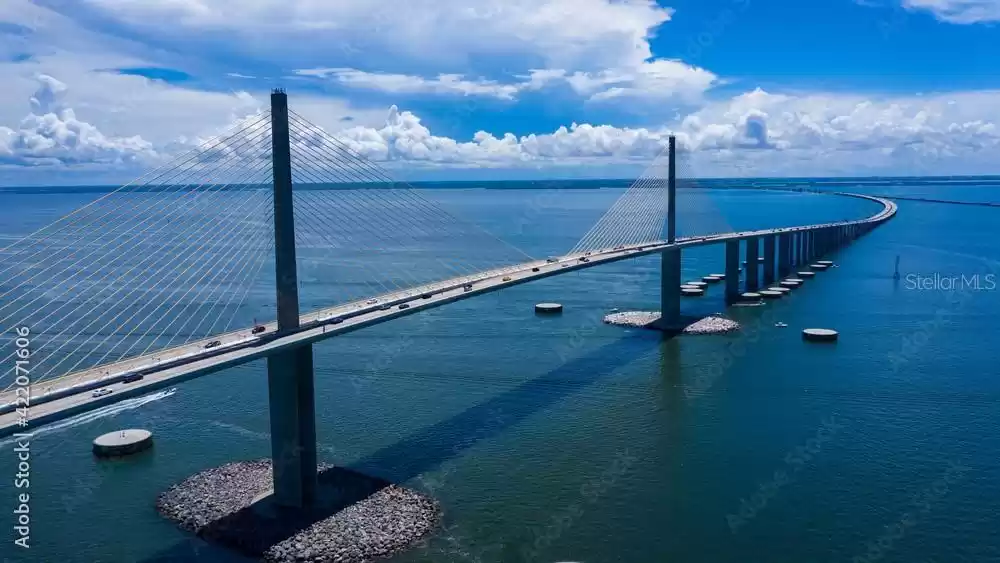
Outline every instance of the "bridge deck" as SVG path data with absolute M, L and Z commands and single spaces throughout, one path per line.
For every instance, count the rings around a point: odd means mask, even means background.
M 377 302 L 356 302 L 323 309 L 302 315 L 300 329 L 283 334 L 275 334 L 276 323 L 267 323 L 265 333 L 253 335 L 250 328 L 231 332 L 200 341 L 53 379 L 33 388 L 30 406 L 28 410 L 29 428 L 19 428 L 19 414 L 15 409 L 17 399 L 12 391 L 0 394 L 0 437 L 33 429 L 45 424 L 133 397 L 140 396 L 188 380 L 268 356 L 277 351 L 319 341 L 403 316 L 530 281 L 677 248 L 700 246 L 760 236 L 799 232 L 844 225 L 882 222 L 896 214 L 897 204 L 883 198 L 839 192 L 835 194 L 876 201 L 884 205 L 881 212 L 865 219 L 799 227 L 758 230 L 679 239 L 673 245 L 662 241 L 589 253 L 587 262 L 582 262 L 583 254 L 572 254 L 559 258 L 557 262 L 533 261 L 501 269 L 487 271 L 471 277 L 456 278 L 375 297 Z M 109 395 L 93 397 L 91 391 L 103 386 L 114 389 Z M 114 385 L 130 374 L 143 373 L 142 380 Z M 205 345 L 214 340 L 221 342 L 218 346 L 206 350 Z M 467 291 L 464 286 L 471 283 L 472 287 Z

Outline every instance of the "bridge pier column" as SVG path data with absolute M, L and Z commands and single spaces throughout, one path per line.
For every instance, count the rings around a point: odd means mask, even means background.
M 662 329 L 677 329 L 680 324 L 680 310 L 681 260 L 681 248 L 661 252 L 661 316 L 659 322 Z
M 740 277 L 739 267 L 740 257 L 740 240 L 731 240 L 725 242 L 725 273 L 726 277 L 725 297 L 727 305 L 734 303 L 739 300 L 740 293 L 739 289 Z
M 778 259 L 779 263 L 778 268 L 778 273 L 779 277 L 786 277 L 791 271 L 790 255 L 791 233 L 782 233 L 778 235 Z
M 308 345 L 276 353 L 267 359 L 272 459 L 273 499 L 278 506 L 297 508 L 307 507 L 315 503 L 317 480 L 317 457 L 312 345 Z M 277 90 L 271 94 L 272 156 L 277 326 L 277 333 L 284 333 L 298 329 L 300 320 L 298 294 L 291 162 L 287 97 L 284 92 Z
M 764 238 L 764 255 L 763 278 L 763 282 L 765 286 L 769 286 L 775 282 L 775 247 L 776 239 L 774 235 L 769 235 Z
M 809 231 L 808 241 L 807 245 L 808 253 L 808 257 L 810 262 L 815 259 L 817 254 L 816 249 L 816 235 L 815 231 Z
M 750 237 L 746 239 L 746 291 L 750 292 L 755 291 L 759 288 L 759 241 L 757 237 Z
M 804 231 L 800 233 L 798 249 L 798 263 L 801 265 L 806 263 L 808 259 L 806 256 L 806 242 L 808 235 L 808 231 Z
M 296 507 L 307 507 L 313 504 L 316 495 L 317 477 L 317 459 L 312 344 L 281 352 L 267 358 L 268 382 L 273 473 L 274 500 L 279 506 Z

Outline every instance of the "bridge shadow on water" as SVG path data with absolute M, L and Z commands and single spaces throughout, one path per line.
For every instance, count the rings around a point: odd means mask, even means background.
M 404 439 L 351 464 L 346 468 L 333 468 L 321 472 L 319 481 L 342 491 L 345 483 L 333 483 L 347 476 L 362 474 L 372 476 L 368 482 L 355 490 L 360 494 L 340 495 L 344 500 L 333 507 L 334 512 L 373 494 L 391 482 L 401 484 L 435 469 L 484 440 L 493 438 L 529 417 L 580 391 L 606 380 L 616 371 L 660 349 L 663 341 L 676 335 L 675 331 L 643 332 L 622 337 L 575 357 L 568 358 L 559 366 L 536 378 L 524 382 L 511 389 L 436 424 L 427 427 Z M 192 537 L 142 561 L 146 563 L 217 561 L 251 561 L 228 550 L 224 555 L 218 547 L 206 545 L 202 539 Z M 272 545 L 295 534 L 287 528 L 276 536 L 270 533 L 265 542 Z M 317 520 L 307 518 L 296 523 L 294 528 L 302 529 Z M 243 517 L 238 513 L 224 519 Z M 334 513 L 324 509 L 326 517 Z

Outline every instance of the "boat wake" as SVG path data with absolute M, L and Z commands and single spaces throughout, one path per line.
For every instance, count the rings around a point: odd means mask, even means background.
M 176 392 L 176 387 L 171 389 L 157 392 L 147 395 L 126 400 L 60 421 L 34 429 L 30 433 L 33 437 L 43 434 L 48 434 L 61 431 L 92 422 L 99 419 L 112 417 L 124 411 L 138 408 L 144 405 L 170 397 Z M 0 441 L 0 448 L 4 447 L 15 442 L 15 437 Z

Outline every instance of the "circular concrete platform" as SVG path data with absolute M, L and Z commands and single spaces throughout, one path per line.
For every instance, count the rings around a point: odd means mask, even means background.
M 682 295 L 691 297 L 704 295 L 704 290 L 700 288 L 690 288 L 686 289 L 682 289 L 681 292 Z
M 707 283 L 706 283 L 702 281 L 691 281 L 684 284 L 687 285 L 692 286 L 698 288 L 703 288 L 707 286 Z
M 769 291 L 776 291 L 783 294 L 787 294 L 791 292 L 791 289 L 790 289 L 786 287 L 780 287 L 776 286 L 774 287 L 770 287 L 766 289 Z
M 827 270 L 830 266 L 830 265 L 818 263 L 817 263 L 809 265 L 811 269 L 822 271 Z
M 833 342 L 837 340 L 839 335 L 837 331 L 829 329 L 813 328 L 802 330 L 803 339 L 807 341 L 818 342 Z
M 704 276 L 701 280 L 707 283 L 716 283 L 722 280 L 718 277 L 716 276 L 710 275 L 708 276 Z
M 800 272 L 796 272 L 796 275 L 800 278 L 806 278 L 804 279 L 815 277 L 816 273 L 812 271 L 802 271 Z
M 825 260 L 821 260 L 816 262 L 816 264 L 824 265 L 828 266 L 832 266 L 834 263 L 833 261 Z
M 102 457 L 111 457 L 128 455 L 146 450 L 152 446 L 152 435 L 150 431 L 139 429 L 127 429 L 104 434 L 95 439 L 93 443 L 93 454 Z
M 727 275 L 718 273 L 713 273 L 709 275 L 712 277 L 713 277 L 723 280 L 727 277 L 725 276 Z
M 563 311 L 563 305 L 558 303 L 539 303 L 535 305 L 535 311 L 539 313 L 557 313 Z
M 800 284 L 804 283 L 804 279 L 800 278 L 795 278 L 789 277 L 783 281 L 796 282 Z
M 770 290 L 763 290 L 758 292 L 763 298 L 768 299 L 777 299 L 781 298 L 784 294 L 783 292 Z
M 679 287 L 682 291 L 686 289 L 701 289 L 701 287 L 695 285 L 689 284 L 683 284 Z
M 757 300 L 761 298 L 761 294 L 756 292 L 746 292 L 741 295 L 741 299 L 748 301 L 753 300 Z
M 797 281 L 785 280 L 780 282 L 780 285 L 787 288 L 797 288 L 801 286 L 801 281 Z

